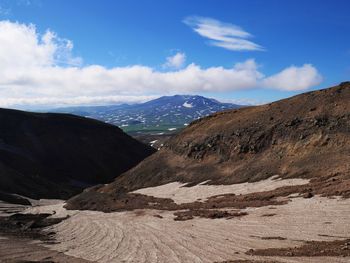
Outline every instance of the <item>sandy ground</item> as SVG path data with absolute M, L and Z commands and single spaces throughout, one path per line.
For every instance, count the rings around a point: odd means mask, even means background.
M 293 198 L 291 202 L 285 205 L 272 207 L 271 206 L 247 209 L 248 215 L 240 218 L 228 219 L 209 219 L 197 218 L 186 221 L 174 221 L 173 213 L 169 211 L 143 210 L 115 213 L 106 213 L 90 211 L 68 211 L 70 218 L 48 229 L 56 231 L 58 244 L 48 245 L 51 249 L 62 252 L 67 255 L 98 262 L 211 262 L 238 259 L 271 259 L 267 257 L 256 257 L 245 255 L 246 251 L 250 249 L 277 247 L 287 247 L 301 245 L 304 240 L 315 240 L 319 241 L 341 239 L 350 237 L 350 200 L 331 199 L 320 197 L 315 197 L 310 199 L 298 198 Z M 304 258 L 284 258 L 276 257 L 272 259 L 284 262 L 349 262 L 349 258 L 322 257 Z M 62 203 L 39 207 L 41 212 L 46 212 L 54 210 L 64 211 Z M 263 241 L 262 237 L 283 237 L 287 240 L 270 239 Z M 39 212 L 38 207 L 28 210 Z M 263 216 L 267 214 L 276 214 L 273 216 Z M 161 214 L 162 218 L 154 216 Z
M 221 194 L 246 194 L 258 192 L 267 191 L 273 190 L 284 186 L 299 185 L 303 185 L 309 183 L 309 180 L 301 179 L 285 179 L 287 180 L 276 179 L 277 176 L 270 177 L 269 179 L 252 183 L 245 183 L 229 185 L 205 185 L 206 182 L 196 185 L 192 187 L 182 187 L 187 184 L 176 182 L 169 183 L 164 185 L 154 187 L 138 189 L 132 193 L 136 193 L 162 198 L 169 198 L 173 199 L 175 203 L 179 204 L 183 203 L 187 203 L 197 201 L 205 201 L 209 197 Z

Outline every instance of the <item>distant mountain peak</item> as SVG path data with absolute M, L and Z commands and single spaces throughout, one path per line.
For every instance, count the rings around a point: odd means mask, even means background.
M 125 105 L 98 107 L 69 108 L 66 112 L 101 120 L 105 122 L 119 126 L 125 131 L 133 133 L 134 132 L 169 132 L 181 129 L 194 120 L 210 115 L 219 111 L 241 107 L 242 106 L 230 103 L 223 103 L 211 98 L 207 98 L 200 95 L 176 94 L 177 95 L 165 96 L 143 103 L 130 105 Z

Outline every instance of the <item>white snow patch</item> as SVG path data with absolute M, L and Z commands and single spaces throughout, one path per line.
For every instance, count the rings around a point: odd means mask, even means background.
M 58 224 L 51 226 L 50 231 L 56 232 L 55 236 L 56 242 L 45 246 L 68 255 L 100 263 L 122 262 L 216 262 L 224 259 L 243 260 L 250 261 L 257 258 L 244 253 L 250 249 L 257 249 L 301 246 L 303 242 L 312 240 L 327 241 L 333 240 L 340 236 L 348 237 L 350 233 L 349 199 L 332 199 L 317 196 L 309 199 L 299 198 L 293 198 L 288 204 L 276 206 L 271 210 L 272 206 L 250 208 L 246 216 L 229 220 L 223 219 L 214 219 L 196 218 L 186 221 L 174 221 L 174 211 L 159 211 L 150 209 L 121 212 L 104 213 L 93 211 L 80 211 L 68 210 L 67 213 L 74 213 L 67 219 Z M 348 263 L 350 258 L 334 257 L 282 257 L 281 262 L 289 263 L 293 262 L 326 263 L 333 262 Z M 63 204 L 59 207 L 48 207 L 42 210 L 51 213 L 55 209 L 58 213 L 64 209 Z M 257 235 L 263 237 L 285 237 L 287 240 L 261 239 L 256 237 Z M 273 212 L 275 216 L 269 217 L 263 216 Z
M 174 182 L 154 187 L 144 188 L 132 192 L 152 196 L 159 198 L 171 198 L 175 203 L 179 204 L 193 202 L 199 199 L 204 200 L 212 196 L 223 194 L 246 194 L 258 192 L 274 190 L 280 187 L 294 185 L 303 185 L 309 183 L 309 180 L 305 179 L 276 179 L 277 175 L 264 180 L 251 183 L 244 183 L 228 185 L 205 185 L 206 181 L 192 187 L 183 187 L 187 183 Z
M 189 103 L 186 101 L 183 105 L 183 107 L 190 108 L 192 108 L 194 106 L 190 103 Z

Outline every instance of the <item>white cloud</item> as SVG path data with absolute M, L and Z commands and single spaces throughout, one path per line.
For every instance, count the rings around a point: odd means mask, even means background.
M 253 36 L 238 26 L 228 23 L 224 23 L 217 20 L 211 18 L 194 16 L 190 16 L 185 19 L 184 23 L 190 26 L 195 32 L 204 37 L 210 39 L 209 44 L 220 47 L 230 50 L 235 51 L 244 51 L 263 50 L 263 47 L 247 39 Z
M 185 53 L 179 52 L 174 55 L 175 56 L 170 56 L 166 58 L 166 62 L 163 66 L 164 68 L 168 68 L 177 69 L 182 68 L 184 65 L 186 60 L 186 56 Z
M 70 40 L 60 38 L 53 32 L 48 30 L 45 34 L 39 34 L 34 26 L 4 21 L 0 21 L 0 106 L 9 107 L 16 105 L 45 105 L 50 104 L 54 106 L 69 104 L 96 104 L 139 101 L 161 95 L 178 93 L 183 94 L 205 92 L 205 91 L 214 92 L 240 90 L 261 87 L 269 87 L 284 90 L 295 90 L 306 89 L 320 82 L 320 77 L 315 68 L 310 65 L 305 65 L 301 67 L 290 67 L 275 75 L 266 77 L 258 68 L 256 62 L 252 59 L 236 64 L 229 68 L 219 67 L 203 68 L 193 63 L 183 68 L 165 72 L 156 70 L 151 67 L 139 65 L 109 68 L 98 65 L 82 66 L 82 59 L 72 56 L 73 44 Z M 178 67 L 182 59 L 176 59 Z
M 38 34 L 34 25 L 29 25 L 14 23 L 7 21 L 0 21 L 0 68 L 4 69 L 36 67 L 42 67 L 62 65 L 78 65 L 82 62 L 80 58 L 71 56 L 71 52 L 73 48 L 73 43 L 69 40 L 60 38 L 52 31 L 48 30 L 42 35 Z
M 285 69 L 279 73 L 270 77 L 266 78 L 263 82 L 264 86 L 271 88 L 280 89 L 290 91 L 296 91 L 308 89 L 310 87 L 320 84 L 322 80 L 322 76 L 318 72 L 316 68 L 309 64 L 305 64 L 300 67 L 292 66 Z
M 138 95 L 136 96 L 93 96 L 95 97 L 88 96 L 66 97 L 51 97 L 17 98 L 0 98 L 0 103 L 1 107 L 9 107 L 30 108 L 34 108 L 40 106 L 40 108 L 51 108 L 54 106 L 68 106 L 91 105 L 106 105 L 110 104 L 133 103 L 139 103 L 148 101 L 156 98 L 159 96 L 142 96 Z

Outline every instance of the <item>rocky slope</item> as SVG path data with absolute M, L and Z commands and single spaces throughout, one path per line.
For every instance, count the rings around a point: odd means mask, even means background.
M 162 208 L 160 200 L 144 200 L 137 203 L 135 195 L 126 197 L 126 193 L 142 188 L 158 186 L 172 182 L 188 182 L 190 186 L 209 180 L 206 184 L 230 184 L 261 181 L 276 175 L 281 179 L 301 178 L 311 180 L 308 184 L 301 186 L 288 186 L 257 194 L 250 194 L 239 196 L 232 195 L 218 200 L 212 198 L 200 205 L 203 209 L 215 203 L 215 207 L 239 206 L 243 203 L 247 206 L 256 206 L 258 202 L 278 201 L 278 197 L 298 193 L 310 197 L 316 194 L 350 197 L 350 82 L 345 82 L 328 89 L 310 92 L 262 106 L 250 107 L 218 113 L 194 122 L 180 133 L 170 139 L 162 149 L 119 177 L 112 183 L 106 186 L 93 188 L 70 200 L 67 207 L 71 208 L 101 210 L 109 211 L 147 206 L 151 201 L 157 203 L 156 208 Z M 176 209 L 167 199 L 166 206 Z
M 115 177 L 129 169 L 154 152 L 152 148 L 140 143 L 124 133 L 121 129 L 98 121 L 66 114 L 43 114 L 4 109 L 0 109 L 0 192 L 13 193 L 33 198 L 67 198 L 81 191 L 84 187 L 95 184 L 111 182 Z M 0 197 L 7 195 L 2 193 Z

